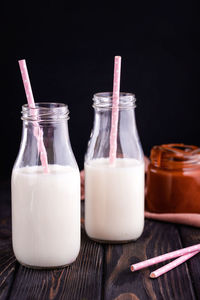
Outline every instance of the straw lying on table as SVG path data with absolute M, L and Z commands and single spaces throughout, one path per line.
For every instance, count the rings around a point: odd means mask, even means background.
M 152 272 L 151 271 L 150 277 L 152 278 L 156 278 L 162 275 L 163 274 L 164 274 L 178 266 L 184 262 L 198 253 L 199 253 L 199 251 L 196 251 L 189 253 L 181 256 L 177 259 L 162 267 Z
M 31 86 L 27 68 L 25 60 L 18 60 L 19 64 L 23 82 L 27 99 L 28 104 L 29 108 L 32 108 L 33 110 L 33 115 L 37 115 L 35 113 L 35 104 Z M 47 153 L 44 145 L 43 136 L 43 130 L 40 128 L 38 123 L 36 122 L 34 123 L 35 127 L 34 130 L 34 134 L 37 140 L 38 147 L 38 151 L 40 155 L 40 159 L 45 173 L 48 173 L 49 171 L 48 166 Z
M 161 268 L 152 272 L 150 275 L 151 278 L 156 278 L 161 275 L 165 273 L 179 265 L 193 256 L 200 252 L 200 244 L 196 244 L 196 245 L 188 247 L 171 252 L 146 260 L 145 261 L 134 264 L 132 264 L 130 268 L 132 272 L 139 270 L 164 261 L 169 260 L 173 258 L 179 257 L 179 259 L 177 259 Z

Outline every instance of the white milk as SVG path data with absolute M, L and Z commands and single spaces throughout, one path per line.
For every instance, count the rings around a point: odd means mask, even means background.
M 95 159 L 85 164 L 85 223 L 87 234 L 92 238 L 103 241 L 125 241 L 137 239 L 142 233 L 144 224 L 144 164 L 134 159 L 116 159 L 116 163 L 115 166 L 110 166 L 108 159 L 101 158 L 103 159 Z
M 50 267 L 63 266 L 72 263 L 76 258 L 79 252 L 80 244 L 80 176 L 78 170 L 69 166 L 49 165 L 50 173 L 45 174 L 41 166 L 27 167 L 12 170 L 12 231 L 13 247 L 15 255 L 18 261 L 28 266 L 43 267 Z

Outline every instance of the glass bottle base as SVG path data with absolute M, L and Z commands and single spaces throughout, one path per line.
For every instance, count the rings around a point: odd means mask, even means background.
M 30 269 L 43 270 L 52 270 L 57 269 L 64 268 L 68 266 L 69 266 L 75 262 L 73 262 L 71 263 L 58 266 L 50 266 L 46 267 L 38 266 L 34 266 L 23 263 L 21 261 L 17 260 L 22 266 Z
M 104 244 L 123 244 L 133 242 L 137 240 L 137 239 L 121 240 L 104 240 L 98 239 L 88 236 L 90 239 L 96 242 Z

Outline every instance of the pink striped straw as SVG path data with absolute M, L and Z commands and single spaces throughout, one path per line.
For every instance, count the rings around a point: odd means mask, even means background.
M 110 145 L 109 160 L 110 164 L 114 164 L 116 159 L 117 145 L 117 135 L 118 127 L 119 107 L 119 103 L 120 83 L 121 63 L 121 57 L 119 56 L 115 56 L 114 65 L 114 71 L 113 88 L 112 107 L 111 127 L 110 140 Z
M 198 250 L 199 252 L 200 250 L 200 244 L 196 244 L 196 245 L 188 247 L 171 252 L 146 260 L 145 261 L 134 264 L 132 264 L 130 268 L 132 272 L 148 267 L 155 264 L 181 256 Z
M 35 107 L 35 103 L 33 95 L 27 67 L 26 62 L 25 60 L 18 60 L 19 64 L 23 82 L 27 99 L 28 104 L 29 108 L 33 108 L 33 115 L 36 115 Z M 41 163 L 43 167 L 45 173 L 48 173 L 49 171 L 48 166 L 47 153 L 44 145 L 43 138 L 43 130 L 40 128 L 38 123 L 36 122 L 34 123 L 35 127 L 34 130 L 34 134 L 37 140 L 38 150 L 40 157 Z
M 156 278 L 164 274 L 178 266 L 192 257 L 198 253 L 199 253 L 199 251 L 195 251 L 181 256 L 177 259 L 176 259 L 168 264 L 152 272 L 151 271 L 150 278 Z

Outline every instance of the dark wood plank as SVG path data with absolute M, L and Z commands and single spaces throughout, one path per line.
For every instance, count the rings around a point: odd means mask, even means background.
M 0 300 L 7 299 L 12 285 L 17 264 L 12 250 L 11 235 L 10 209 L 10 189 L 9 184 L 0 186 Z
M 104 269 L 104 296 L 105 300 L 120 299 L 126 300 L 131 299 L 137 300 L 154 299 L 162 299 L 171 300 L 173 299 L 180 300 L 196 299 L 188 270 L 187 264 L 183 264 L 177 268 L 165 274 L 157 279 L 149 279 L 149 273 L 167 263 L 167 262 L 157 265 L 132 273 L 129 269 L 131 264 L 162 254 L 169 252 L 182 247 L 181 240 L 176 225 L 147 220 L 145 223 L 144 235 L 135 242 L 121 245 L 108 245 L 105 252 L 106 254 Z
M 7 299 L 10 290 L 12 286 L 14 275 L 16 267 L 16 260 L 13 253 L 11 243 L 5 242 L 3 242 L 0 238 L 0 300 L 5 299 Z
M 88 239 L 84 231 L 82 231 L 82 241 L 81 250 L 77 260 L 71 266 L 61 269 L 48 271 L 46 270 L 33 270 L 20 266 L 16 276 L 10 297 L 10 299 L 21 299 L 19 300 L 28 299 L 71 299 L 69 300 L 88 299 L 95 300 L 101 299 L 101 290 L 103 258 L 103 247 L 100 245 Z
M 197 299 L 200 299 L 200 254 L 197 254 L 197 255 L 190 259 L 187 263 L 194 288 Z M 182 225 L 183 226 L 179 226 L 179 230 L 182 241 L 183 247 L 186 247 L 191 246 L 195 244 L 199 244 L 200 242 L 200 229 L 198 228 L 186 226 Z

